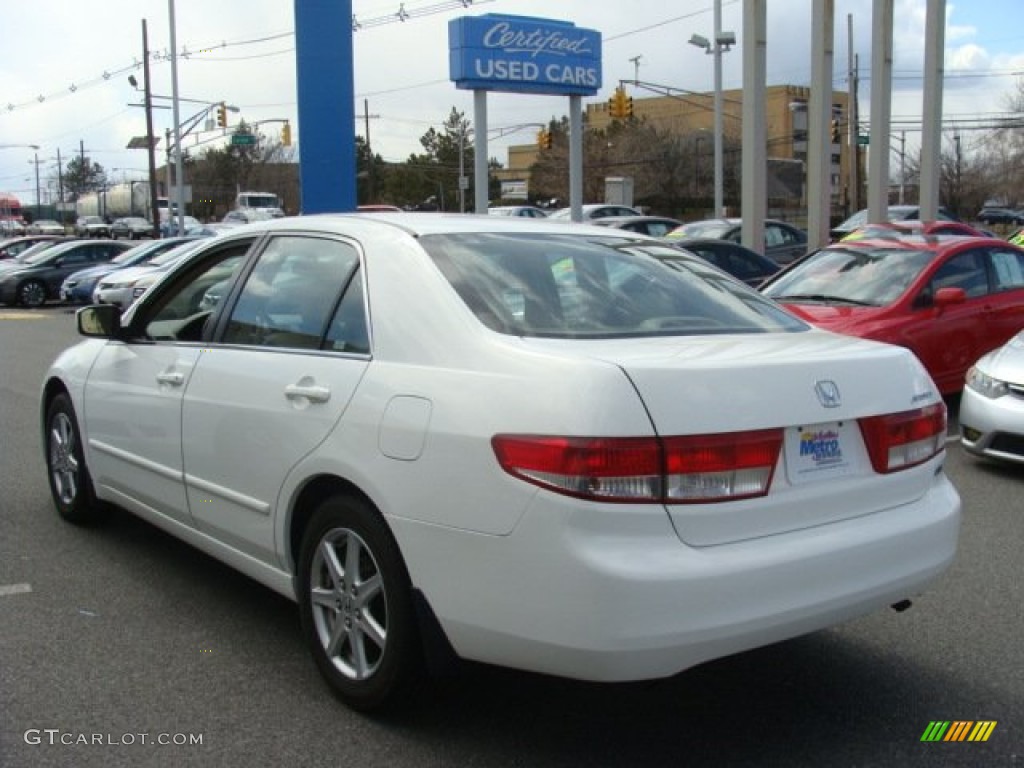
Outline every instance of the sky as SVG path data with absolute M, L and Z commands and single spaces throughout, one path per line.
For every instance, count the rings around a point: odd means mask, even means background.
M 63 162 L 81 150 L 116 182 L 145 178 L 146 152 L 126 149 L 129 140 L 146 132 L 141 95 L 127 81 L 131 73 L 142 83 L 142 19 L 147 23 L 154 94 L 172 95 L 169 9 L 174 6 L 182 121 L 220 100 L 240 108 L 228 122 L 290 120 L 294 138 L 301 138 L 296 101 L 293 0 L 101 0 L 70 10 L 66 0 L 0 1 L 0 191 L 12 192 L 26 204 L 35 203 L 37 166 L 45 203 L 47 180 L 56 176 L 58 152 Z M 360 27 L 353 35 L 356 132 L 364 137 L 368 123 L 372 151 L 393 162 L 423 150 L 418 139 L 432 127 L 439 129 L 454 107 L 472 120 L 472 93 L 455 89 L 448 72 L 448 22 L 455 17 L 488 13 L 530 16 L 568 21 L 601 32 L 603 39 L 603 86 L 583 104 L 606 100 L 621 79 L 704 93 L 713 89 L 713 59 L 687 42 L 692 34 L 713 36 L 713 0 L 462 0 L 352 0 L 353 13 Z M 946 123 L 1007 115 L 1018 81 L 1024 80 L 1024 8 L 1019 0 L 947 1 L 943 114 Z M 926 0 L 895 0 L 893 124 L 907 129 L 907 152 L 920 143 L 911 123 L 920 120 Z M 811 0 L 772 0 L 768 3 L 767 84 L 810 84 Z M 536 125 L 568 114 L 567 98 L 493 93 L 488 97 L 489 155 L 507 165 L 507 146 L 535 142 Z M 848 18 L 852 19 L 854 50 L 859 59 L 861 118 L 870 114 L 871 0 L 835 0 L 834 88 L 848 88 Z M 723 56 L 723 88 L 742 88 L 743 0 L 722 0 L 722 30 L 735 32 L 739 44 Z M 216 130 L 187 137 L 182 145 L 195 151 L 227 141 Z M 171 109 L 155 109 L 155 132 L 161 136 L 172 124 Z M 281 123 L 268 121 L 263 131 L 276 134 Z M 635 98 L 656 94 L 641 88 L 630 91 Z

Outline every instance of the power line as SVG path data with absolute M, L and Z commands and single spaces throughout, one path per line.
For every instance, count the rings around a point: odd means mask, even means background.
M 491 3 L 496 0 L 445 0 L 416 8 L 412 3 L 401 2 L 395 12 L 384 15 L 360 20 L 353 14 L 352 25 L 353 32 L 368 28 L 417 19 L 455 9 Z M 66 88 L 38 94 L 35 98 L 16 103 L 11 100 L 5 104 L 0 100 L 0 114 L 10 113 L 67 97 L 103 84 L 112 79 L 127 75 L 141 68 L 142 64 L 136 57 L 131 64 L 106 70 L 96 77 L 73 82 Z M 183 46 L 177 58 L 193 61 L 230 61 L 269 57 L 293 51 L 294 47 L 288 49 L 245 57 L 227 58 L 213 58 L 206 55 L 218 49 L 258 44 L 294 36 L 294 30 L 248 39 L 197 46 L 190 51 L 187 45 Z M 151 52 L 150 59 L 156 62 L 169 61 L 174 57 L 166 51 Z

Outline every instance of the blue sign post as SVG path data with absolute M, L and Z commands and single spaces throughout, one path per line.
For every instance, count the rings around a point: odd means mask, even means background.
M 578 27 L 569 22 L 519 16 L 487 14 L 480 16 L 459 18 L 449 22 L 450 77 L 458 89 L 474 90 L 475 160 L 474 178 L 476 213 L 486 213 L 488 196 L 486 91 L 562 95 L 570 97 L 570 204 L 574 221 L 581 219 L 582 201 L 582 95 L 595 95 L 602 85 L 602 45 L 600 32 Z
M 351 0 L 294 0 L 301 193 L 302 214 L 356 210 L 355 122 Z

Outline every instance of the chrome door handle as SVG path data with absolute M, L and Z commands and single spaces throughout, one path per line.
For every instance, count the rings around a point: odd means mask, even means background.
M 322 403 L 327 402 L 330 398 L 330 390 L 326 387 L 315 385 L 305 385 L 293 384 L 285 387 L 285 396 L 290 400 L 299 400 L 304 399 L 316 403 Z
M 172 386 L 181 386 L 184 382 L 184 374 L 177 372 L 164 372 L 166 373 L 161 373 L 156 376 L 158 383 L 165 384 Z

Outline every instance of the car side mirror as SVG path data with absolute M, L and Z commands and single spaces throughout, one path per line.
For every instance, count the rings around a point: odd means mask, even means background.
M 82 336 L 108 339 L 119 338 L 122 334 L 120 319 L 122 310 L 117 305 L 105 304 L 88 306 L 79 310 L 76 314 L 78 331 Z
M 965 290 L 959 287 L 945 287 L 937 290 L 933 300 L 933 305 L 938 308 L 942 308 L 958 304 L 962 304 L 966 301 L 967 297 Z

